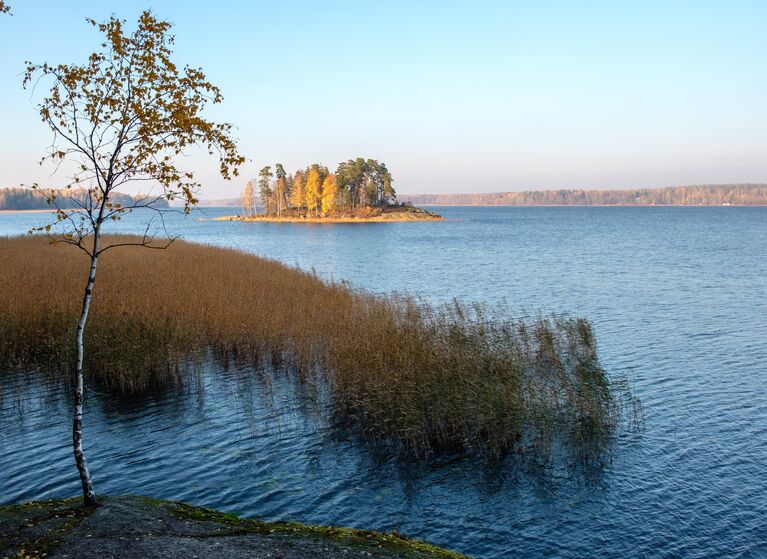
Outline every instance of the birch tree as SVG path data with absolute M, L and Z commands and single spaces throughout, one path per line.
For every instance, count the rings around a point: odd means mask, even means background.
M 53 242 L 73 245 L 87 255 L 90 264 L 84 286 L 82 305 L 75 336 L 76 353 L 72 437 L 74 454 L 86 505 L 97 505 L 96 493 L 83 449 L 83 416 L 84 382 L 83 378 L 84 336 L 95 283 L 99 258 L 109 250 L 125 245 L 165 248 L 174 240 L 165 234 L 161 242 L 148 230 L 134 241 L 102 243 L 103 227 L 140 207 L 162 214 L 155 202 L 179 199 L 186 214 L 197 201 L 194 194 L 200 189 L 192 171 L 180 168 L 178 161 L 191 148 L 197 146 L 218 157 L 220 175 L 227 180 L 238 174 L 238 167 L 244 162 L 231 135 L 232 125 L 210 122 L 201 115 L 207 104 L 222 102 L 221 90 L 209 82 L 201 69 L 186 66 L 179 67 L 171 61 L 173 40 L 169 23 L 157 19 L 148 10 L 140 16 L 135 31 L 125 32 L 126 21 L 113 17 L 102 23 L 87 19 L 104 37 L 101 46 L 82 64 L 27 64 L 23 87 L 50 81 L 50 92 L 38 103 L 39 115 L 53 133 L 52 144 L 43 161 L 49 160 L 68 171 L 64 190 L 76 190 L 84 196 L 71 197 L 76 207 L 65 210 L 59 202 L 60 195 L 47 190 L 47 200 L 55 209 L 55 222 L 39 229 Z M 157 189 L 153 196 L 148 195 L 127 206 L 114 202 L 115 190 L 129 183 L 137 183 Z

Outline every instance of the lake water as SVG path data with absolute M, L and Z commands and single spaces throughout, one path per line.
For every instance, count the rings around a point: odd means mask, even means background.
M 174 215 L 168 227 L 188 240 L 239 248 L 373 290 L 414 292 L 435 303 L 455 298 L 505 304 L 522 312 L 563 312 L 588 317 L 595 325 L 604 366 L 612 373 L 629 377 L 646 410 L 644 431 L 623 433 L 615 443 L 610 464 L 594 471 L 560 468 L 533 473 L 507 464 L 488 465 L 469 460 L 450 460 L 418 467 L 374 456 L 354 442 L 334 439 L 320 423 L 305 415 L 287 388 L 268 402 L 260 385 L 248 371 L 203 371 L 199 383 L 182 394 L 125 403 L 91 392 L 86 405 L 86 446 L 98 490 L 107 494 L 136 493 L 183 500 L 252 516 L 389 530 L 394 529 L 480 558 L 531 557 L 767 557 L 767 208 L 585 208 L 451 208 L 438 208 L 449 220 L 441 223 L 352 224 L 324 225 L 217 222 L 199 219 L 232 212 L 214 208 L 186 219 Z M 10 390 L 6 380 L 0 407 L 0 503 L 78 494 L 79 487 L 69 447 L 70 406 L 34 380 Z M 0 235 L 19 234 L 45 218 L 41 214 L 0 214 Z M 136 216 L 114 226 L 113 231 L 138 231 Z

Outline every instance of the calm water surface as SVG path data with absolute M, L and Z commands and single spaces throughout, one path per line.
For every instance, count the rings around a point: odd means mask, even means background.
M 269 398 L 252 372 L 207 370 L 182 394 L 127 403 L 90 392 L 86 410 L 87 447 L 98 490 L 106 494 L 139 493 L 193 502 L 253 516 L 401 531 L 478 557 L 767 557 L 767 208 L 454 208 L 439 209 L 449 220 L 443 223 L 322 225 L 216 222 L 199 219 L 232 212 L 213 208 L 190 218 L 172 217 L 171 229 L 189 240 L 237 248 L 317 271 L 319 275 L 381 292 L 395 290 L 416 293 L 435 303 L 457 298 L 507 304 L 523 312 L 565 312 L 590 318 L 595 326 L 605 367 L 614 373 L 628 375 L 645 406 L 645 431 L 623 433 L 616 443 L 611 463 L 596 472 L 558 468 L 533 474 L 504 464 L 491 466 L 460 459 L 418 468 L 372 455 L 354 442 L 334 439 L 321 422 L 306 415 L 288 387 Z M 69 448 L 69 402 L 35 381 L 4 381 L 0 408 L 0 503 L 77 494 L 79 488 Z M 0 214 L 0 235 L 21 233 L 45 218 L 39 214 Z M 137 231 L 139 221 L 133 217 L 112 230 Z

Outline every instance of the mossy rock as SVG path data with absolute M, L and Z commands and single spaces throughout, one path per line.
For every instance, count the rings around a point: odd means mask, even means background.
M 243 519 L 234 515 L 184 503 L 141 497 L 103 497 L 101 507 L 85 509 L 74 499 L 48 501 L 0 507 L 0 558 L 54 558 L 77 557 L 81 559 L 108 557 L 130 557 L 163 558 L 167 557 L 244 558 L 267 556 L 291 559 L 370 557 L 385 559 L 466 559 L 463 555 L 394 533 L 385 533 L 328 526 L 314 526 L 291 522 L 268 522 L 252 519 Z

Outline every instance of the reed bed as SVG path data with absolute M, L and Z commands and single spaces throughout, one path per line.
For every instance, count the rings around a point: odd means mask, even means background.
M 436 307 L 403 295 L 378 296 L 342 284 L 325 282 L 308 273 L 238 251 L 176 241 L 167 251 L 123 247 L 107 253 L 101 258 L 86 336 L 86 371 L 92 381 L 117 394 L 130 395 L 182 382 L 187 365 L 213 356 L 225 366 L 232 362 L 287 371 L 310 386 L 320 384 L 328 390 L 333 423 L 360 435 L 373 444 L 393 444 L 419 456 L 442 451 L 462 451 L 495 456 L 534 449 L 544 455 L 556 440 L 578 453 L 602 452 L 620 420 L 626 386 L 612 380 L 600 366 L 591 325 L 585 319 L 564 317 L 510 319 L 476 305 L 454 303 Z M 0 238 L 0 365 L 4 370 L 34 368 L 65 375 L 73 370 L 73 339 L 87 266 L 86 257 L 75 249 L 34 237 Z M 105 237 L 106 244 L 127 241 L 126 237 Z

